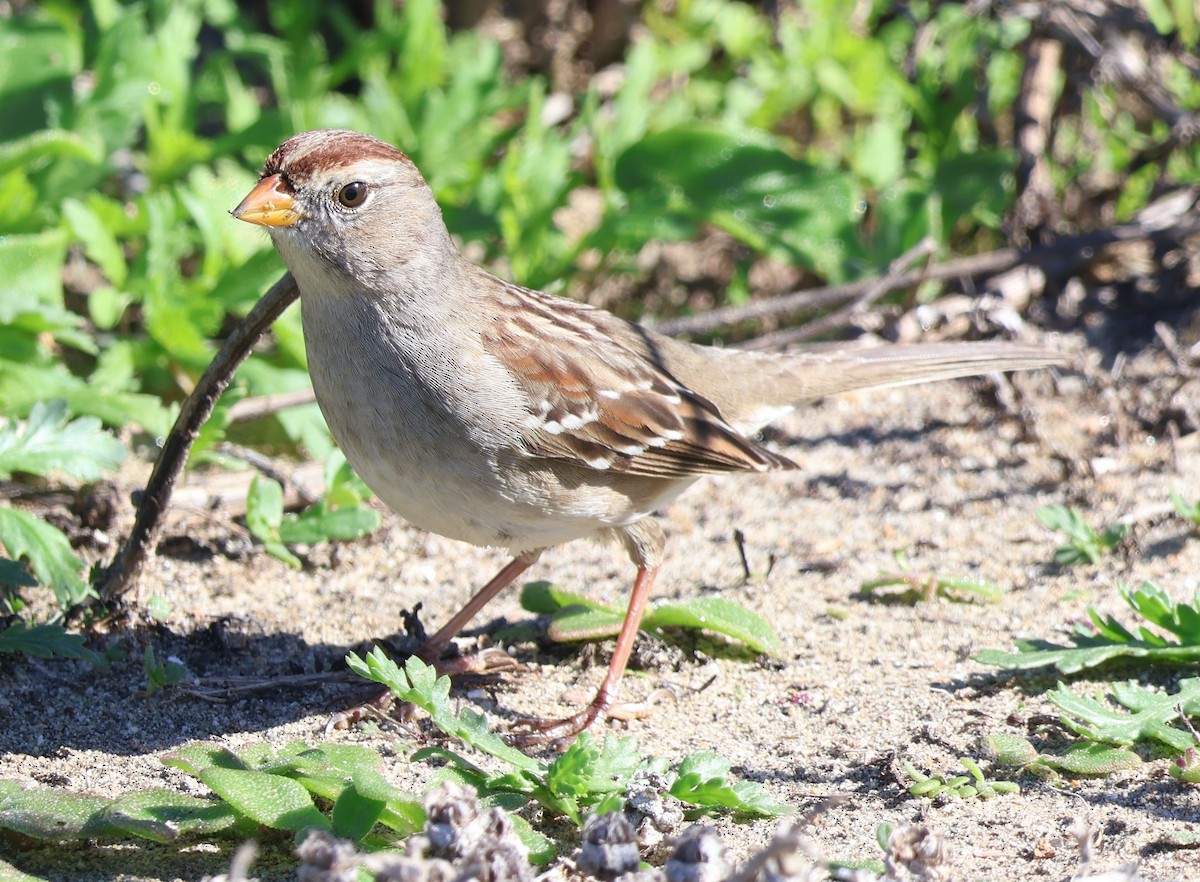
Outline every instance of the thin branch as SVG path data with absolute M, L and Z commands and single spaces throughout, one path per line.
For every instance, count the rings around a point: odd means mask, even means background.
M 98 576 L 95 586 L 102 601 L 108 603 L 119 601 L 134 587 L 137 576 L 155 548 L 175 484 L 185 465 L 192 445 L 220 396 L 232 380 L 235 370 L 249 354 L 254 344 L 273 322 L 299 295 L 292 275 L 285 273 L 235 328 L 184 403 L 160 454 L 148 483 L 139 501 L 134 526 L 113 563 Z
M 813 339 L 851 324 L 866 312 L 869 307 L 895 288 L 893 280 L 909 271 L 913 264 L 930 256 L 936 248 L 936 241 L 931 237 L 926 237 L 892 262 L 884 276 L 874 280 L 859 297 L 849 304 L 799 327 L 757 337 L 746 349 L 767 350 Z
M 316 400 L 314 391 L 310 387 L 289 392 L 246 398 L 232 405 L 228 411 L 228 417 L 231 422 L 247 422 L 267 416 L 283 409 L 314 403 Z
M 910 287 L 924 281 L 941 281 L 958 278 L 989 277 L 1023 264 L 1035 265 L 1049 276 L 1059 277 L 1068 275 L 1086 266 L 1094 260 L 1099 249 L 1112 243 L 1147 240 L 1177 239 L 1200 232 L 1200 221 L 1189 215 L 1181 215 L 1173 226 L 1152 226 L 1138 222 L 1119 225 L 1077 236 L 1062 238 L 1053 243 L 1026 250 L 1007 248 L 966 257 L 955 258 L 927 268 L 902 273 L 882 280 L 885 286 L 881 294 Z M 720 308 L 700 314 L 672 319 L 654 326 L 657 331 L 674 336 L 685 336 L 705 334 L 740 324 L 767 319 L 783 320 L 801 314 L 831 307 L 863 296 L 882 281 L 876 278 L 791 293 L 741 306 Z

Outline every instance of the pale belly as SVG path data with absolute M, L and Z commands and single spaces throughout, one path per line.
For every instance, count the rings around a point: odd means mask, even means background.
M 319 333 L 312 334 L 306 302 L 305 327 L 310 371 L 317 399 L 332 434 L 354 470 L 391 510 L 423 530 L 477 545 L 503 547 L 516 553 L 555 546 L 576 539 L 600 535 L 638 520 L 683 492 L 688 482 L 627 479 L 600 472 L 563 474 L 568 465 L 523 456 L 516 438 L 504 435 L 513 404 L 503 399 L 508 390 L 500 388 L 474 395 L 477 411 L 459 404 L 449 408 L 435 390 L 437 384 L 452 381 L 453 365 L 439 372 L 436 355 L 416 366 L 403 363 L 387 341 L 372 340 L 370 322 L 343 323 L 338 334 L 329 334 L 330 322 L 323 322 Z M 502 402 L 509 410 L 489 411 L 488 403 Z M 420 370 L 435 374 L 417 377 Z

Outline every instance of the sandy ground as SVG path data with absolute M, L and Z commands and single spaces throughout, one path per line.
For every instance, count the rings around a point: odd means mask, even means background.
M 1200 791 L 1167 777 L 1164 759 L 1098 781 L 1022 778 L 1020 795 L 939 803 L 908 796 L 895 770 L 901 760 L 929 773 L 958 774 L 958 756 L 980 756 L 978 738 L 992 733 L 1023 733 L 1052 709 L 1042 696 L 1053 677 L 1007 677 L 970 660 L 981 647 L 1008 647 L 1017 636 L 1061 637 L 1090 604 L 1129 621 L 1114 585 L 1153 579 L 1179 599 L 1200 590 L 1200 538 L 1161 508 L 1173 488 L 1200 488 L 1200 439 L 1194 433 L 1173 446 L 1153 437 L 1108 444 L 1110 417 L 1078 376 L 1067 372 L 1056 383 L 1046 374 L 1019 379 L 1038 439 L 1024 439 L 1020 422 L 988 404 L 987 380 L 859 394 L 825 402 L 781 424 L 774 442 L 803 466 L 795 473 L 707 480 L 663 513 L 670 555 L 657 591 L 660 597 L 725 596 L 747 605 L 775 623 L 784 645 L 783 659 L 767 664 L 732 653 L 647 653 L 669 661 L 626 678 L 625 695 L 638 698 L 662 683 L 678 695 L 649 718 L 611 727 L 637 736 L 643 750 L 674 759 L 703 748 L 724 753 L 742 777 L 762 782 L 770 795 L 803 811 L 833 793 L 849 796 L 811 829 L 828 857 L 843 860 L 880 858 L 874 832 L 880 822 L 925 824 L 951 844 L 953 876 L 963 879 L 1069 879 L 1078 867 L 1078 849 L 1068 830 L 1080 817 L 1099 835 L 1093 872 L 1135 861 L 1150 880 L 1200 879 L 1200 854 L 1171 840 L 1178 830 L 1200 835 Z M 163 594 L 174 608 L 164 627 L 136 634 L 162 657 L 178 656 L 196 676 L 279 675 L 331 669 L 351 647 L 398 630 L 401 611 L 421 602 L 426 625 L 441 623 L 503 562 L 500 554 L 430 537 L 388 516 L 374 537 L 333 550 L 316 549 L 302 573 L 259 553 L 159 556 L 143 578 L 142 598 Z M 203 787 L 160 762 L 159 756 L 193 739 L 231 745 L 321 740 L 330 709 L 345 705 L 345 685 L 272 691 L 220 705 L 169 692 L 144 699 L 139 645 L 128 660 L 104 672 L 53 660 L 0 659 L 0 778 L 110 796 L 155 785 L 202 793 Z M 53 879 L 193 879 L 226 871 L 233 844 L 181 850 L 150 845 L 40 847 L 0 839 L 0 856 L 27 872 Z M 523 668 L 456 691 L 458 697 L 502 718 L 518 714 L 561 714 L 598 685 L 607 655 L 518 643 L 510 649 Z M 1094 524 L 1140 512 L 1131 549 L 1096 566 L 1061 570 L 1050 563 L 1057 540 L 1034 517 L 1037 507 L 1059 501 L 1078 506 Z M 1006 589 L 998 603 L 885 602 L 862 595 L 860 584 L 893 567 L 896 549 L 929 573 L 988 578 Z M 618 550 L 581 543 L 547 554 L 530 576 L 622 604 L 633 570 Z M 333 738 L 386 750 L 388 778 L 418 791 L 436 770 L 405 758 L 429 733 L 411 736 L 376 728 L 336 732 Z M 289 837 L 267 836 L 252 873 L 262 879 L 289 879 L 296 869 Z M 715 822 L 726 842 L 743 859 L 772 838 L 775 822 L 734 823 Z M 480 625 L 529 621 L 512 593 L 487 610 Z M 741 529 L 753 578 L 745 580 L 732 534 Z M 1180 671 L 1142 671 L 1145 682 L 1170 686 Z M 1066 475 L 1063 458 L 1096 468 Z M 1079 683 L 1095 691 L 1102 676 Z

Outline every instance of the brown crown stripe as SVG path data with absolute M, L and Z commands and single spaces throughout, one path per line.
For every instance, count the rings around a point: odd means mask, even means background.
M 263 176 L 282 172 L 292 178 L 309 179 L 317 173 L 333 168 L 345 167 L 367 159 L 410 162 L 406 155 L 387 143 L 360 133 L 334 130 L 321 130 L 297 135 L 287 141 L 268 157 L 262 172 Z

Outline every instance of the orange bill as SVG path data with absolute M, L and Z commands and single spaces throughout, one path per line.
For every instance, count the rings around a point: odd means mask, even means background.
M 262 179 L 231 213 L 234 218 L 250 223 L 271 227 L 289 226 L 297 222 L 301 216 L 295 207 L 294 199 L 279 174 L 275 174 Z

